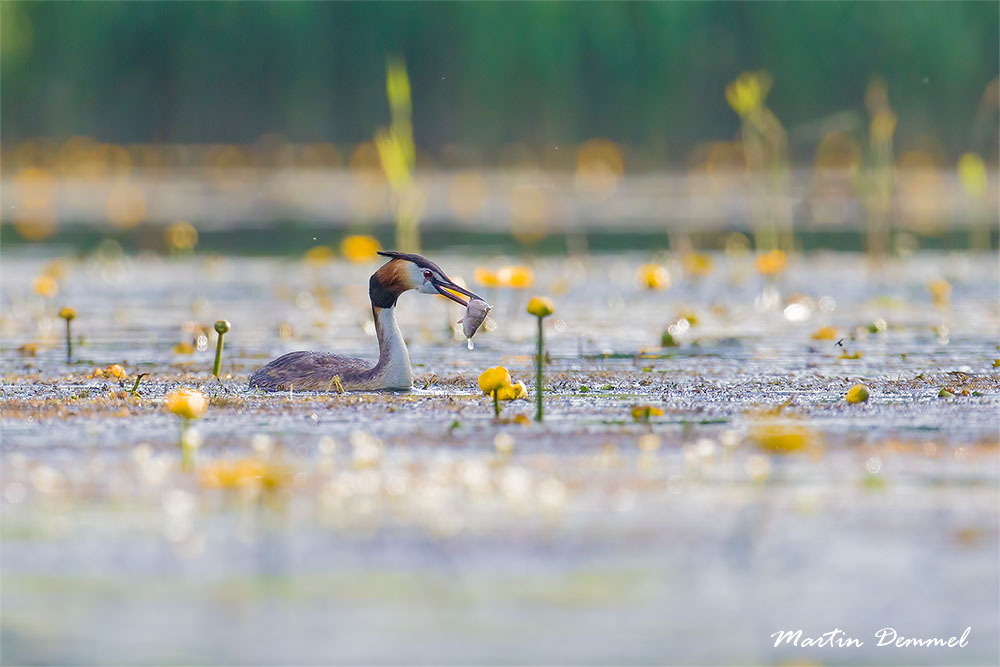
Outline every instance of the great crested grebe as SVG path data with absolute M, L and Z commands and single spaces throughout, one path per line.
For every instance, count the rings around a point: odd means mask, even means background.
M 425 294 L 440 294 L 466 307 L 469 303 L 454 293 L 454 291 L 474 299 L 483 299 L 451 281 L 437 265 L 420 255 L 397 252 L 381 252 L 377 254 L 391 258 L 370 277 L 369 290 L 379 348 L 379 358 L 375 365 L 362 359 L 322 352 L 300 351 L 285 354 L 257 370 L 250 378 L 249 387 L 271 391 L 286 390 L 329 391 L 338 375 L 342 388 L 349 390 L 406 389 L 412 388 L 412 372 L 407 348 L 396 321 L 394 308 L 401 293 L 414 289 Z

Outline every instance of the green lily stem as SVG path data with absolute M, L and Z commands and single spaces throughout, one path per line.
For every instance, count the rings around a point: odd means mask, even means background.
M 220 333 L 219 332 L 213 368 L 213 375 L 218 378 L 220 372 L 222 351 L 223 349 L 223 340 L 224 334 Z
M 180 431 L 180 445 L 182 456 L 182 471 L 189 472 L 194 469 L 194 463 L 195 453 L 194 448 L 188 445 L 186 435 L 191 420 L 183 419 Z
M 535 419 L 539 422 L 543 422 L 543 318 L 538 316 L 538 332 L 536 362 L 536 392 L 537 410 Z
M 66 321 L 66 345 L 67 363 L 71 362 L 72 356 L 71 328 L 71 319 L 67 318 Z
M 496 418 L 499 418 L 500 414 L 500 406 L 498 396 L 498 390 L 493 390 L 492 393 L 495 415 Z
M 137 375 L 135 382 L 132 389 L 128 392 L 134 396 L 137 395 L 137 391 L 142 378 L 148 375 L 148 373 L 142 373 Z

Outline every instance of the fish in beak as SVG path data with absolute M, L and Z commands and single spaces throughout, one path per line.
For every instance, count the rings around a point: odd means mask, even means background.
M 468 308 L 469 302 L 455 294 L 454 291 L 467 296 L 471 299 L 486 302 L 483 298 L 449 280 L 440 280 L 435 278 L 431 281 L 437 291 L 442 295 Z

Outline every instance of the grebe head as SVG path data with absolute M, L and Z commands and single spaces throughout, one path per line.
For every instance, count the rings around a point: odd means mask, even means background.
M 380 307 L 391 307 L 402 292 L 414 289 L 424 294 L 440 294 L 466 307 L 469 303 L 454 293 L 462 294 L 474 299 L 483 299 L 477 295 L 453 282 L 438 265 L 420 255 L 390 251 L 379 251 L 379 255 L 392 258 L 372 275 L 370 282 L 370 294 L 374 305 Z

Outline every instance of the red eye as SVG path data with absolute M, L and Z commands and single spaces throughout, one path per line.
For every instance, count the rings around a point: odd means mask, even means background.
M 430 279 L 432 276 L 432 272 L 429 270 L 425 270 L 423 273 L 423 274 L 426 279 Z

